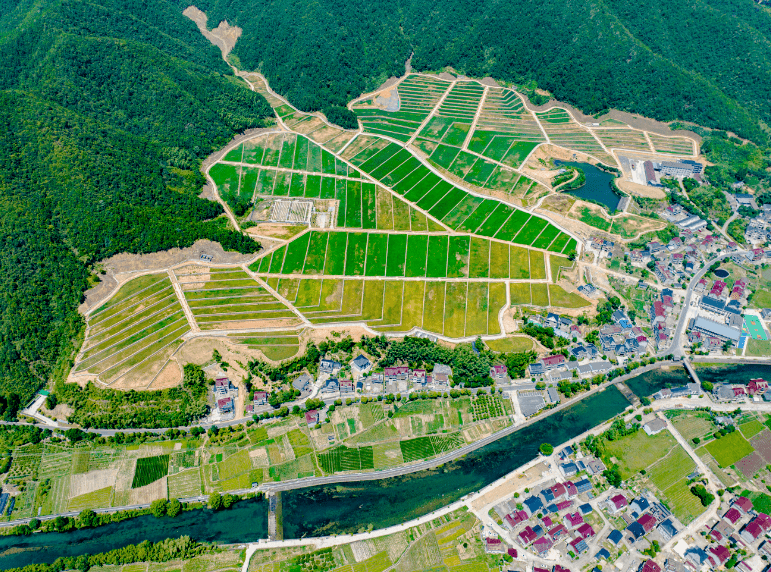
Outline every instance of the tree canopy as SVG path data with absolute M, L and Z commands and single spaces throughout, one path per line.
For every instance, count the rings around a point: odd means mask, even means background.
M 15 2 L 0 3 L 0 127 L 0 343 L 0 413 L 11 418 L 49 378 L 65 376 L 84 325 L 77 311 L 85 289 L 93 284 L 92 263 L 120 252 L 143 253 L 188 246 L 200 238 L 218 241 L 228 250 L 255 252 L 261 245 L 230 228 L 219 204 L 198 197 L 205 180 L 199 169 L 203 159 L 244 129 L 263 126 L 272 112 L 266 101 L 235 78 L 216 50 L 174 4 L 163 1 L 150 3 L 110 0 L 45 0 L 37 5 Z
M 373 0 L 304 2 L 300 0 L 204 0 L 196 5 L 207 12 L 211 24 L 226 19 L 244 30 L 233 51 L 245 69 L 261 69 L 273 88 L 303 110 L 320 110 L 330 105 L 345 106 L 348 101 L 380 85 L 390 76 L 402 76 L 408 57 L 414 71 L 432 71 L 450 67 L 462 74 L 515 82 L 531 95 L 538 86 L 557 97 L 592 115 L 612 107 L 667 121 L 679 119 L 726 130 L 757 141 L 769 139 L 764 125 L 771 122 L 771 13 L 757 3 L 731 0 L 709 0 L 704 4 L 622 0 L 609 3 L 513 0 L 506 2 L 476 2 L 469 0 L 405 0 L 394 4 Z

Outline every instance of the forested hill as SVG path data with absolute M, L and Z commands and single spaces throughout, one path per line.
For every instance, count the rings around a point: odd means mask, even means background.
M 664 120 L 679 119 L 728 130 L 763 144 L 769 136 L 760 125 L 771 123 L 771 9 L 750 0 L 695 0 L 687 3 L 662 0 L 571 0 L 396 0 L 392 3 L 375 0 L 202 0 L 198 5 L 214 23 L 224 19 L 244 29 L 233 52 L 245 69 L 261 69 L 273 87 L 304 110 L 320 109 L 329 104 L 342 105 L 390 76 L 403 74 L 405 61 L 413 51 L 412 66 L 417 70 L 436 70 L 448 65 L 465 74 L 517 82 L 534 80 L 560 100 L 570 102 L 589 114 L 613 107 Z
M 149 252 L 192 244 L 198 237 L 220 241 L 225 248 L 252 253 L 260 244 L 228 228 L 220 204 L 197 198 L 204 181 L 199 169 L 202 159 L 244 129 L 262 125 L 272 113 L 266 101 L 236 80 L 220 56 L 176 6 L 163 1 L 119 0 L 0 0 L 0 221 L 0 413 L 10 417 L 58 367 L 62 371 L 83 327 L 77 311 L 93 262 L 119 252 Z

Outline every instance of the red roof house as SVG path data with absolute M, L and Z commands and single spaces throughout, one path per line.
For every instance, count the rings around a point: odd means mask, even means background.
M 520 543 L 525 546 L 533 542 L 537 537 L 536 533 L 533 531 L 532 527 L 528 525 L 520 532 L 518 536 Z
M 572 530 L 578 527 L 584 523 L 583 516 L 578 512 L 574 513 L 567 513 L 563 519 L 563 522 L 567 528 Z
M 532 548 L 541 556 L 547 553 L 553 545 L 553 543 L 551 539 L 545 536 L 538 539 L 533 543 Z
M 738 508 L 741 512 L 745 514 L 752 510 L 753 506 L 749 498 L 741 496 L 737 498 L 733 501 L 732 505 Z
M 584 523 L 578 528 L 577 532 L 583 539 L 589 538 L 595 536 L 595 532 L 590 524 Z
M 553 368 L 563 364 L 565 361 L 565 357 L 560 354 L 549 356 L 543 358 L 542 362 L 546 368 Z
M 764 393 L 768 388 L 768 382 L 762 379 L 752 379 L 748 384 L 747 388 L 751 396 L 759 393 Z
M 563 524 L 559 524 L 559 525 L 555 527 L 548 531 L 549 536 L 554 540 L 555 540 L 561 536 L 567 534 L 567 529 Z
M 609 504 L 613 513 L 617 512 L 621 510 L 628 505 L 626 497 L 622 494 L 618 494 L 610 499 Z
M 718 547 L 710 547 L 710 551 L 714 556 L 717 561 L 718 565 L 723 565 L 730 557 L 730 553 L 726 547 L 721 545 L 716 546 Z
M 656 518 L 650 514 L 645 514 L 639 518 L 637 522 L 641 525 L 646 533 L 650 532 L 655 526 L 657 522 Z
M 727 520 L 732 524 L 736 524 L 741 518 L 741 514 L 738 509 L 731 507 L 722 517 Z
M 661 572 L 661 567 L 654 561 L 649 559 L 641 566 L 640 572 Z

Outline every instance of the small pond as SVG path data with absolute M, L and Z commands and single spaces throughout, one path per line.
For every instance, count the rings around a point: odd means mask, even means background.
M 615 178 L 614 174 L 606 172 L 589 163 L 569 162 L 554 160 L 557 166 L 573 167 L 581 169 L 585 173 L 586 183 L 581 187 L 572 191 L 565 192 L 579 199 L 590 200 L 600 203 L 605 206 L 610 213 L 616 210 L 622 197 L 615 192 L 611 185 L 611 181 Z

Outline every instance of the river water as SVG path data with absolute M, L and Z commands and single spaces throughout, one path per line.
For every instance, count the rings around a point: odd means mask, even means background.
M 294 538 L 327 534 L 356 532 L 366 527 L 381 528 L 405 522 L 453 502 L 465 495 L 480 489 L 535 458 L 541 443 L 547 442 L 556 446 L 613 417 L 630 405 L 618 389 L 612 386 L 569 407 L 439 468 L 379 481 L 369 481 L 352 484 L 313 487 L 283 493 L 284 538 Z
M 630 404 L 616 388 L 612 386 L 569 407 L 439 468 L 382 480 L 307 488 L 283 493 L 283 522 L 285 539 L 355 532 L 369 528 L 381 528 L 405 522 L 447 505 L 487 485 L 536 457 L 540 443 L 548 442 L 556 446 L 619 414 Z M 37 534 L 27 537 L 10 536 L 0 537 L 0 568 L 5 569 L 35 563 L 50 563 L 58 557 L 97 553 L 147 540 L 154 541 L 186 535 L 203 542 L 231 543 L 250 542 L 267 537 L 267 502 L 263 499 L 240 501 L 228 511 L 212 512 L 207 509 L 187 511 L 175 518 L 141 517 L 93 529 L 84 529 L 66 533 Z M 673 367 L 645 373 L 625 382 L 637 396 L 649 396 L 662 388 L 686 384 L 690 380 L 682 367 Z M 771 366 L 754 365 L 699 366 L 698 373 L 702 381 L 744 383 L 755 377 L 771 378 Z
M 721 383 L 746 384 L 753 378 L 764 378 L 771 381 L 771 365 L 753 364 L 730 364 L 703 366 L 699 364 L 693 364 L 701 382 Z M 679 366 L 674 366 L 650 371 L 626 381 L 626 385 L 639 397 L 648 397 L 663 388 L 681 386 L 692 381 L 684 368 Z
M 555 164 L 559 166 L 574 167 L 579 168 L 584 172 L 586 179 L 585 184 L 578 189 L 565 192 L 580 199 L 590 199 L 598 202 L 606 206 L 611 213 L 617 209 L 621 198 L 613 189 L 610 183 L 616 176 L 602 170 L 589 163 L 567 162 L 556 160 Z
M 91 529 L 82 529 L 64 533 L 40 533 L 29 536 L 0 536 L 0 569 L 20 567 L 35 563 L 51 563 L 59 557 L 76 556 L 83 554 L 96 554 L 147 540 L 154 542 L 186 535 L 201 542 L 234 543 L 256 541 L 267 536 L 267 518 L 268 502 L 263 498 L 238 501 L 229 509 L 216 512 L 206 509 L 186 511 L 174 518 L 166 517 L 158 519 L 152 516 L 143 516 Z
M 285 539 L 357 531 L 367 527 L 380 528 L 402 523 L 449 504 L 465 495 L 480 489 L 534 458 L 541 443 L 548 442 L 556 446 L 615 416 L 630 405 L 616 387 L 612 386 L 577 403 L 437 469 L 418 472 L 406 476 L 349 484 L 314 487 L 283 493 L 283 522 Z M 67 533 L 36 534 L 26 537 L 0 537 L 0 568 L 20 567 L 32 563 L 53 562 L 57 557 L 97 553 L 147 540 L 154 541 L 186 535 L 200 541 L 225 543 L 250 542 L 267 537 L 267 504 L 264 499 L 240 501 L 232 509 L 214 513 L 206 509 L 185 512 L 175 518 L 141 517 L 92 529 L 83 529 Z

